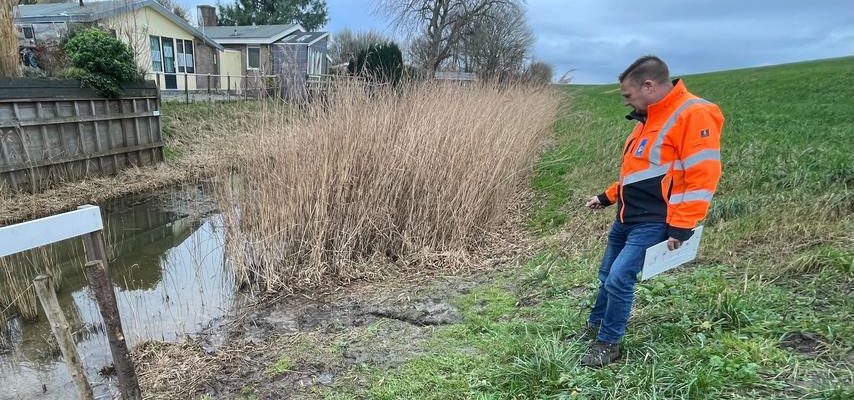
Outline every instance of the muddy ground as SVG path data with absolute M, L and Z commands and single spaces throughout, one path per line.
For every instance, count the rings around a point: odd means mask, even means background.
M 518 267 L 514 262 L 507 262 L 490 271 L 449 277 L 422 278 L 415 280 L 396 280 L 348 287 L 346 293 L 334 293 L 317 296 L 297 295 L 256 305 L 242 311 L 240 316 L 224 323 L 225 331 L 174 344 L 152 342 L 140 345 L 135 352 L 143 390 L 149 398 L 220 398 L 303 399 L 316 398 L 327 389 L 343 387 L 356 392 L 368 386 L 364 372 L 373 369 L 384 370 L 395 367 L 420 354 L 438 326 L 462 323 L 462 318 L 452 299 Z

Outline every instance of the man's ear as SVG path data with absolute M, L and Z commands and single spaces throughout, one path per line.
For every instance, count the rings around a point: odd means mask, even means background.
M 654 81 L 650 80 L 645 80 L 641 85 L 642 88 L 647 91 L 654 91 L 656 87 L 656 83 Z

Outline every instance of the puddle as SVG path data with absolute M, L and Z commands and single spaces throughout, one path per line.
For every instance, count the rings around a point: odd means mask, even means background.
M 112 253 L 111 272 L 127 341 L 130 347 L 147 340 L 175 341 L 196 335 L 218 324 L 239 301 L 232 274 L 223 250 L 220 219 L 201 187 L 191 186 L 113 201 L 102 205 L 105 221 L 105 235 Z M 16 316 L 0 326 L 0 334 L 5 336 L 5 346 L 0 346 L 0 399 L 65 399 L 74 389 L 70 376 L 58 350 L 47 344 L 53 339 L 44 317 L 35 322 L 26 322 Z M 116 393 L 114 376 L 102 376 L 98 371 L 111 363 L 109 348 L 95 301 L 82 271 L 83 253 L 81 242 L 71 240 L 53 246 L 52 256 L 60 266 L 63 278 L 57 294 L 64 313 L 75 331 L 75 341 L 97 398 L 111 398 Z

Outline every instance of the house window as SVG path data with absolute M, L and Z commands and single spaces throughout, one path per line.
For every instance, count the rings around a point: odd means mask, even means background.
M 24 26 L 23 29 L 23 34 L 25 39 L 33 39 L 34 37 L 34 31 L 32 26 Z
M 180 39 L 176 39 L 177 66 L 178 72 L 186 72 L 185 69 L 184 46 L 184 41 Z
M 150 36 L 150 48 L 152 63 L 152 72 L 162 72 L 162 55 L 160 49 L 160 38 L 156 36 Z
M 189 41 L 185 41 L 185 59 L 186 71 L 189 73 L 194 73 L 195 69 L 194 56 L 194 44 L 192 40 L 187 40 Z
M 193 41 L 189 40 L 176 39 L 177 67 L 178 72 L 194 73 L 194 54 Z
M 310 47 L 308 50 L 307 71 L 308 75 L 322 75 L 322 70 L 323 54 L 319 51 Z
M 247 69 L 260 69 L 260 47 L 247 47 Z

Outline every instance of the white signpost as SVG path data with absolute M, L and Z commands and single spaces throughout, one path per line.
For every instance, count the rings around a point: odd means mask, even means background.
M 104 229 L 99 207 L 88 205 L 73 211 L 0 228 L 0 257 L 6 256 L 83 235 Z

